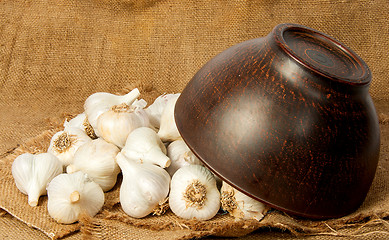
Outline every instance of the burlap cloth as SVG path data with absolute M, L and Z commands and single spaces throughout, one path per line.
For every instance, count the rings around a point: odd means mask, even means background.
M 389 109 L 388 68 L 389 5 L 387 0 L 365 1 L 296 0 L 274 1 L 219 1 L 209 0 L 199 1 L 71 0 L 43 1 L 2 0 L 0 4 L 0 205 L 0 239 L 44 239 L 49 237 L 70 239 L 91 238 L 117 239 L 187 239 L 196 237 L 239 236 L 243 239 L 291 239 L 297 236 L 306 239 L 389 239 Z M 358 211 L 343 218 L 324 221 L 313 221 L 291 217 L 281 212 L 271 211 L 262 222 L 249 221 L 243 222 L 235 221 L 227 215 L 219 214 L 212 220 L 205 222 L 184 221 L 176 217 L 170 212 L 161 217 L 153 216 L 138 220 L 130 218 L 122 212 L 118 203 L 118 187 L 106 194 L 106 202 L 102 211 L 94 218 L 83 217 L 78 224 L 58 225 L 47 215 L 46 206 L 47 198 L 43 196 L 37 208 L 29 207 L 25 196 L 17 190 L 10 174 L 10 165 L 15 157 L 23 152 L 45 151 L 50 137 L 57 130 L 67 115 L 83 112 L 82 105 L 87 96 L 96 91 L 121 92 L 135 86 L 140 87 L 143 95 L 149 102 L 159 94 L 166 92 L 180 92 L 199 68 L 215 55 L 228 47 L 245 40 L 267 35 L 275 25 L 283 22 L 298 23 L 317 29 L 335 37 L 356 51 L 369 64 L 374 77 L 370 90 L 379 114 L 382 137 L 381 155 L 374 183 L 364 203 Z

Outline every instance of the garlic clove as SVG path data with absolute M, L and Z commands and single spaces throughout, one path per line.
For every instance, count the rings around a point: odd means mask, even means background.
M 141 127 L 145 127 L 149 126 L 149 120 L 147 115 L 145 111 L 141 108 L 132 106 L 122 103 L 123 104 L 113 106 L 110 110 L 103 113 L 98 117 L 97 124 L 97 129 L 101 137 L 108 142 L 112 143 L 121 148 L 123 148 L 125 144 L 127 138 L 130 133 L 135 129 Z
M 150 124 L 155 128 L 158 129 L 160 128 L 160 124 L 162 113 L 166 106 L 168 101 L 173 98 L 177 98 L 181 94 L 179 93 L 175 94 L 164 94 L 156 98 L 154 102 L 147 108 L 145 110 L 148 115 L 150 120 Z
M 232 216 L 238 219 L 254 219 L 260 221 L 264 217 L 266 213 L 269 209 L 269 207 L 262 203 L 246 195 L 229 185 L 223 181 L 221 191 L 221 205 L 224 210 L 229 212 L 231 216 Z
M 217 188 L 215 179 L 212 173 L 206 168 L 200 165 L 188 165 L 177 170 L 173 176 L 171 182 L 171 188 L 169 196 L 169 205 L 172 211 L 178 216 L 185 219 L 189 219 L 206 220 L 210 219 L 216 215 L 220 207 L 220 194 Z
M 108 191 L 113 188 L 116 183 L 117 179 L 120 169 L 115 160 L 116 156 L 120 151 L 118 147 L 112 144 L 107 142 L 100 138 L 87 143 L 83 145 L 77 150 L 75 154 L 73 163 L 69 165 L 66 169 L 67 173 L 73 173 L 79 171 L 86 173 L 90 179 L 99 184 L 103 191 Z
M 84 104 L 84 110 L 89 122 L 95 131 L 97 136 L 100 136 L 97 130 L 97 120 L 99 116 L 103 113 L 107 111 L 113 106 L 118 105 L 122 103 L 126 103 L 127 105 L 131 105 L 136 99 L 140 94 L 139 89 L 135 88 L 127 94 L 122 96 L 116 95 L 110 93 L 102 92 L 98 92 L 91 95 L 87 98 Z
M 20 191 L 28 196 L 28 202 L 30 206 L 37 206 L 38 204 L 39 197 L 46 194 L 46 185 L 56 176 L 62 173 L 62 163 L 53 155 L 49 153 L 43 153 L 34 155 L 29 153 L 25 153 L 18 156 L 14 161 L 12 165 L 12 174 L 14 178 L 16 186 Z
M 85 132 L 80 129 L 75 127 L 71 127 L 67 126 L 64 131 L 60 131 L 55 134 L 52 138 L 49 145 L 48 152 L 54 155 L 61 161 L 64 166 L 66 166 L 72 163 L 74 155 L 78 148 L 85 143 L 89 142 L 91 139 Z
M 129 134 L 127 139 L 125 145 L 121 151 L 123 155 L 132 160 L 139 163 L 148 163 L 155 164 L 163 168 L 170 166 L 171 161 L 167 155 L 166 157 L 167 150 L 155 131 L 149 128 L 145 127 L 141 127 L 134 130 Z
M 123 176 L 123 181 L 120 190 L 120 202 L 123 210 L 130 216 L 136 218 L 141 218 L 146 216 L 153 212 L 157 212 L 165 202 L 169 192 L 170 176 L 164 169 L 149 163 L 140 164 L 128 159 L 121 153 L 116 156 L 116 160 L 122 170 Z
M 170 158 L 171 162 L 170 166 L 166 169 L 171 176 L 180 168 L 184 166 L 191 165 L 202 165 L 201 161 L 197 158 L 182 139 L 179 139 L 174 141 L 168 145 L 167 150 L 167 156 Z
M 54 178 L 49 184 L 47 188 L 48 200 L 48 209 L 49 215 L 59 223 L 70 224 L 78 221 L 81 213 L 84 212 L 90 216 L 95 216 L 101 209 L 104 203 L 104 195 L 103 191 L 98 184 L 89 179 L 86 174 L 79 172 L 71 174 L 61 174 Z
M 181 137 L 179 133 L 175 122 L 174 115 L 174 110 L 176 102 L 179 96 L 179 94 L 178 94 L 168 100 L 164 109 L 162 113 L 160 123 L 160 127 L 158 133 L 158 135 L 163 142 L 170 142 L 176 140 L 181 139 Z

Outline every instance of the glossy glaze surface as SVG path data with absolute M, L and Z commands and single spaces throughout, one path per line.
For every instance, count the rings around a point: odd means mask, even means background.
M 215 173 L 230 184 L 247 194 L 273 207 L 295 215 L 317 219 L 339 217 L 355 211 L 365 198 L 375 174 L 379 153 L 380 139 L 378 122 L 374 106 L 367 90 L 371 81 L 371 74 L 366 64 L 352 51 L 327 35 L 303 26 L 292 24 L 283 24 L 275 27 L 268 36 L 243 42 L 228 49 L 216 56 L 200 69 L 183 91 L 176 104 L 175 115 L 177 126 L 183 138 L 196 155 Z

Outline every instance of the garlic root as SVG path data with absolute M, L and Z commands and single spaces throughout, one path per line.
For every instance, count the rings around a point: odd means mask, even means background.
M 246 195 L 229 185 L 223 181 L 221 191 L 221 203 L 222 209 L 229 212 L 231 216 L 240 219 L 254 219 L 260 221 L 264 217 L 266 213 L 269 209 L 269 207 L 262 203 Z

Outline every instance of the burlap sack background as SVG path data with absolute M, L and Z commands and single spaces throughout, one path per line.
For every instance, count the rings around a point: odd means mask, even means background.
M 299 23 L 322 31 L 345 43 L 361 56 L 371 68 L 374 77 L 370 90 L 381 117 L 382 151 L 377 176 L 367 199 L 360 211 L 339 222 L 314 222 L 292 219 L 278 212 L 271 212 L 256 232 L 248 235 L 242 239 L 252 239 L 260 237 L 293 239 L 294 234 L 280 233 L 281 229 L 315 234 L 304 238 L 321 239 L 336 238 L 385 239 L 389 238 L 387 217 L 389 212 L 388 147 L 389 126 L 387 118 L 389 111 L 388 66 L 389 6 L 387 0 L 365 1 L 335 1 L 323 0 L 295 1 L 291 0 L 281 1 L 165 1 L 105 0 L 35 1 L 7 0 L 0 3 L 0 159 L 8 159 L 24 149 L 18 145 L 32 144 L 27 139 L 35 139 L 46 130 L 55 128 L 57 121 L 64 118 L 63 113 L 82 113 L 82 104 L 86 97 L 96 91 L 118 92 L 134 84 L 145 86 L 150 98 L 156 93 L 181 91 L 198 69 L 216 54 L 241 41 L 267 35 L 276 24 L 284 22 Z M 173 237 L 171 232 L 158 232 L 121 223 L 114 219 L 102 222 L 86 221 L 81 231 L 67 237 L 77 239 L 82 236 L 97 237 L 113 237 L 112 233 L 125 229 L 126 236 L 158 238 Z M 0 237 L 8 239 L 33 238 L 40 239 L 48 236 L 34 229 L 7 213 L 2 210 L 0 220 Z M 194 232 L 183 230 L 174 232 L 177 238 L 214 235 L 218 232 Z M 7 190 L 1 187 L 1 208 L 7 204 Z M 321 234 L 316 231 L 319 227 L 327 230 Z M 0 174 L 8 168 L 2 164 Z M 16 209 L 7 209 L 14 213 Z

